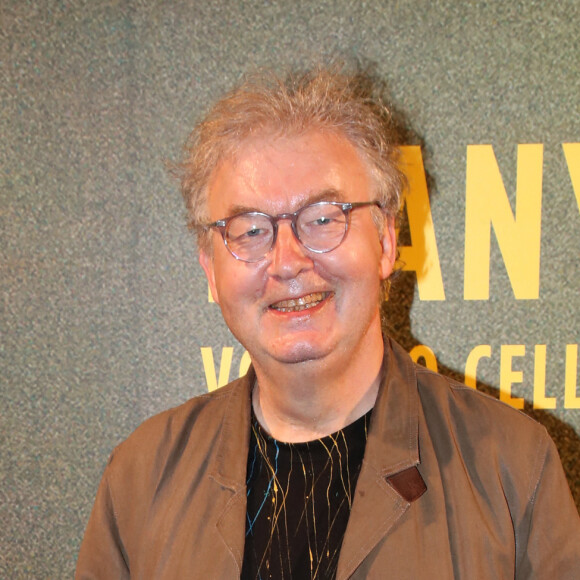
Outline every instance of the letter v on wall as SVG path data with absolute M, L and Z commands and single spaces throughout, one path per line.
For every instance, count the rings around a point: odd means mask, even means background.
M 214 361 L 213 350 L 211 347 L 201 347 L 201 352 L 208 390 L 212 391 L 227 384 L 229 380 L 233 354 L 233 347 L 223 347 L 222 350 L 219 373 L 219 381 L 216 375 L 216 370 Z

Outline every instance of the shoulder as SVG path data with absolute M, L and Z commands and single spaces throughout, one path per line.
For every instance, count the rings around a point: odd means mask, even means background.
M 510 431 L 515 430 L 523 432 L 527 436 L 534 434 L 539 437 L 547 436 L 545 429 L 533 419 L 522 412 L 499 400 L 487 394 L 440 374 L 429 370 L 419 365 L 415 365 L 416 369 L 418 391 L 423 405 L 427 412 L 456 424 L 465 422 L 465 428 L 469 425 L 476 429 L 480 428 L 488 432 L 494 428 L 502 431 L 506 430 Z
M 432 428 L 448 429 L 474 437 L 489 438 L 499 438 L 510 435 L 537 440 L 550 440 L 544 427 L 522 412 L 489 395 L 446 376 L 430 370 L 413 362 L 409 354 L 394 341 L 389 340 L 394 356 L 392 360 L 402 382 L 413 386 L 412 390 L 417 392 L 419 399 L 419 406 L 427 422 Z
M 125 472 L 133 469 L 141 471 L 145 468 L 154 469 L 154 465 L 164 463 L 169 456 L 182 453 L 190 440 L 195 441 L 196 450 L 209 453 L 212 445 L 220 435 L 224 416 L 229 406 L 238 404 L 249 392 L 245 376 L 215 391 L 197 396 L 176 407 L 164 411 L 147 419 L 140 425 L 121 443 L 113 451 L 110 457 L 108 467 L 109 472 L 121 470 Z
M 438 458 L 448 458 L 451 464 L 461 463 L 460 470 L 470 475 L 474 480 L 483 481 L 497 477 L 503 482 L 504 490 L 517 489 L 529 500 L 533 495 L 546 465 L 557 453 L 555 446 L 544 427 L 522 412 L 484 393 L 421 367 L 417 367 L 417 385 L 427 432 Z

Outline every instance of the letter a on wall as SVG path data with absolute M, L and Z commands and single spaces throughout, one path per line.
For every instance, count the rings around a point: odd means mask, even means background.
M 420 300 L 445 300 L 445 296 L 438 251 L 436 241 L 421 150 L 419 146 L 406 146 L 401 148 L 402 156 L 402 168 L 408 179 L 409 189 L 405 198 L 405 202 L 411 240 L 411 246 L 400 246 L 400 258 L 403 263 L 403 270 L 416 272 L 419 295 Z

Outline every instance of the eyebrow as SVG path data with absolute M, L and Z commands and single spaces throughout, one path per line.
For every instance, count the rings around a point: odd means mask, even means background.
M 328 188 L 316 193 L 308 195 L 294 211 L 297 211 L 303 207 L 324 201 L 333 201 L 344 202 L 344 193 L 334 188 Z M 252 206 L 248 206 L 240 204 L 232 205 L 229 212 L 229 217 L 236 215 L 255 212 L 262 213 L 267 213 L 263 209 Z

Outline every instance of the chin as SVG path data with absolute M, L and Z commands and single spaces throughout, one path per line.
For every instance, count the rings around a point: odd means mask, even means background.
M 325 358 L 328 354 L 329 349 L 324 347 L 320 344 L 314 344 L 310 342 L 299 342 L 299 343 L 280 345 L 271 345 L 268 349 L 271 356 L 279 362 L 289 364 L 296 364 L 310 362 Z

